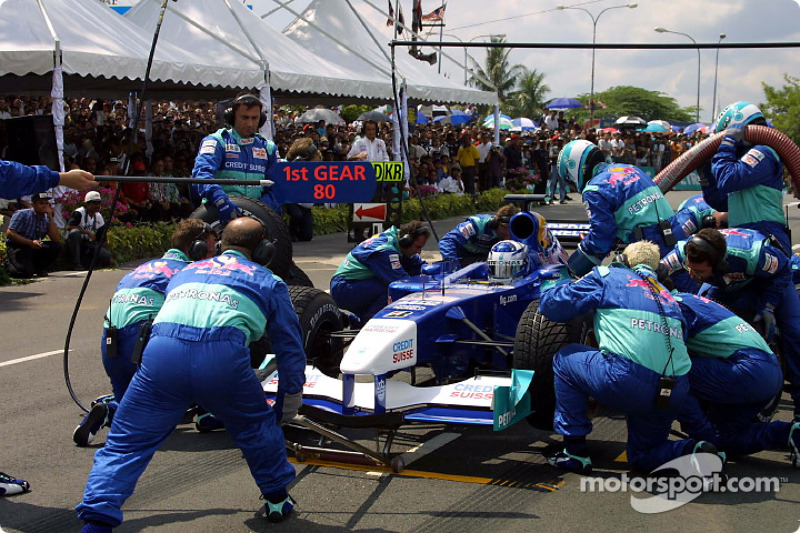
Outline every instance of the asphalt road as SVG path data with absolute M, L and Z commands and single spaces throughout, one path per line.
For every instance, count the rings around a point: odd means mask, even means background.
M 464 426 L 425 425 L 405 428 L 397 435 L 393 452 L 413 451 L 401 476 L 374 468 L 345 468 L 297 463 L 298 477 L 290 491 L 299 503 L 297 515 L 282 525 L 269 525 L 258 512 L 262 506 L 244 460 L 225 432 L 198 434 L 191 425 L 181 425 L 158 452 L 124 509 L 126 521 L 117 531 L 201 532 L 214 531 L 444 531 L 606 531 L 796 531 L 800 522 L 800 472 L 788 466 L 786 451 L 765 452 L 731 463 L 730 474 L 736 478 L 764 476 L 778 478 L 779 491 L 705 494 L 672 512 L 643 515 L 630 507 L 631 493 L 582 493 L 580 476 L 561 473 L 545 464 L 543 453 L 558 448 L 558 439 L 521 423 L 502 433 Z M 0 529 L 9 532 L 79 531 L 80 525 L 72 509 L 80 500 L 94 451 L 103 443 L 105 431 L 98 436 L 98 444 L 88 450 L 75 447 L 70 437 L 83 412 L 71 401 L 64 380 L 61 353 L 70 316 L 85 273 L 57 273 L 32 284 L 0 288 L 0 331 L 4 340 L 0 356 L 0 470 L 31 481 L 32 493 L 0 499 Z M 100 361 L 99 346 L 102 316 L 116 284 L 128 269 L 94 272 L 72 335 L 69 370 L 73 387 L 84 405 L 110 389 Z M 625 439 L 624 419 L 602 411 L 596 419 L 590 443 L 597 476 L 618 480 L 627 470 L 621 456 Z M 295 259 L 319 288 L 325 288 L 340 259 L 350 249 L 342 233 L 294 244 Z M 550 219 L 585 218 L 579 202 L 539 208 Z M 800 210 L 792 206 L 789 221 L 796 235 L 800 234 Z M 777 417 L 788 421 L 791 411 L 785 400 Z M 435 224 L 440 235 L 458 221 L 453 220 Z M 375 436 L 372 432 L 352 433 L 366 444 Z M 673 192 L 668 196 L 674 205 L 689 195 Z M 289 429 L 291 438 L 307 438 Z M 426 258 L 436 259 L 431 245 Z

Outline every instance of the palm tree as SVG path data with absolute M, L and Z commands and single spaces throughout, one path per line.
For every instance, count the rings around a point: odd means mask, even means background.
M 483 90 L 497 92 L 501 105 L 509 91 L 515 87 L 522 65 L 509 66 L 508 58 L 511 48 L 487 48 L 487 57 L 485 69 L 478 64 L 475 60 L 471 58 L 473 65 L 473 73 L 469 81 L 470 85 Z M 491 43 L 505 43 L 505 36 L 491 36 Z
M 550 91 L 549 86 L 544 83 L 545 74 L 534 69 L 532 70 L 522 67 L 519 74 L 517 89 L 513 92 L 509 94 L 509 98 L 507 102 L 507 112 L 513 116 L 519 116 L 533 118 L 539 117 L 542 113 L 546 103 L 546 96 Z

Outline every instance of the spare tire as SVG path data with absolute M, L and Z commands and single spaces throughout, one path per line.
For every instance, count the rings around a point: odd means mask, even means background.
M 292 263 L 292 244 L 288 229 L 282 220 L 281 216 L 261 201 L 247 197 L 235 195 L 230 195 L 230 200 L 240 208 L 245 215 L 252 216 L 260 220 L 265 226 L 268 238 L 273 240 L 276 248 L 276 252 L 269 267 L 271 271 L 283 279 L 290 277 L 290 267 Z M 188 218 L 196 218 L 208 223 L 219 232 L 220 226 L 217 210 L 215 206 L 205 203 L 196 209 Z
M 538 311 L 539 301 L 532 301 L 522 315 L 516 333 L 513 355 L 513 368 L 535 371 L 530 387 L 532 414 L 527 417 L 527 421 L 535 428 L 552 432 L 555 407 L 553 356 L 558 350 L 570 342 L 569 329 L 566 324 L 552 322 Z
M 343 339 L 331 337 L 330 333 L 344 329 L 341 314 L 338 307 L 330 295 L 313 287 L 297 286 L 289 286 L 289 293 L 300 323 L 303 337 L 303 344 L 308 362 L 318 368 L 325 374 L 332 377 L 338 377 L 344 349 Z
M 294 286 L 314 287 L 313 283 L 306 273 L 292 261 L 288 275 L 284 280 L 287 285 Z

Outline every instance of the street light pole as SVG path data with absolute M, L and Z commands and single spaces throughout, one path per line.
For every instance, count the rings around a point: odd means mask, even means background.
M 595 48 L 597 23 L 601 15 L 607 11 L 614 9 L 626 8 L 633 9 L 639 6 L 635 3 L 630 3 L 628 4 L 609 7 L 602 10 L 595 16 L 585 8 L 561 5 L 557 6 L 557 10 L 566 10 L 570 9 L 583 11 L 589 15 L 592 20 L 593 25 L 592 46 L 591 77 L 590 101 L 589 105 L 590 111 L 590 128 L 593 127 L 594 99 L 595 62 L 595 58 L 596 52 Z
M 712 117 L 710 123 L 712 123 L 716 118 L 716 105 L 717 89 L 718 73 L 719 51 L 719 47 L 717 47 L 716 52 L 715 66 L 714 81 L 713 93 L 712 106 Z M 719 36 L 718 45 L 720 44 L 722 40 L 726 38 L 726 34 L 722 32 Z
M 701 65 L 700 63 L 701 59 L 700 48 L 697 48 L 698 60 L 697 85 L 696 121 L 699 122 L 700 104 L 700 70 Z M 684 36 L 688 38 L 697 46 L 697 41 L 692 37 L 685 33 L 674 31 L 669 30 L 662 27 L 658 27 L 654 30 L 659 33 L 671 33 L 680 35 Z

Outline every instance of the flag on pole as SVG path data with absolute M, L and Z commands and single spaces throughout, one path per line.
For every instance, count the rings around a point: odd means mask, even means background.
M 398 33 L 402 34 L 403 31 L 405 27 L 405 23 L 403 14 L 402 9 L 402 4 L 398 4 Z
M 412 21 L 412 31 L 417 33 L 421 32 L 422 28 L 422 11 L 421 0 L 415 0 L 414 3 Z
M 446 5 L 442 5 L 442 6 L 427 14 L 422 16 L 421 20 L 424 22 L 442 22 L 445 14 Z
M 394 22 L 394 10 L 392 5 L 391 0 L 388 0 L 388 8 L 389 17 L 386 22 L 386 26 L 388 27 L 393 26 Z

